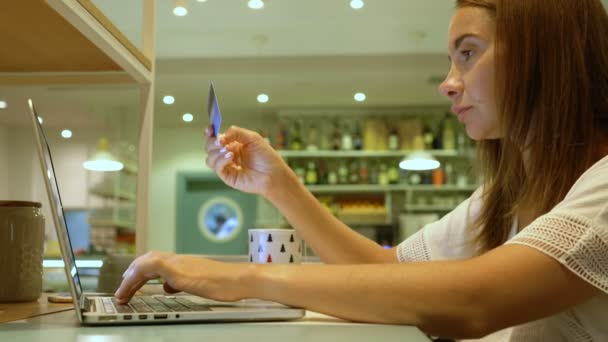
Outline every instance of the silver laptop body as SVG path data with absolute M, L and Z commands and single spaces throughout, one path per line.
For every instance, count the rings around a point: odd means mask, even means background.
M 306 312 L 302 309 L 289 307 L 278 303 L 254 299 L 235 302 L 219 302 L 195 296 L 136 296 L 126 305 L 118 305 L 112 296 L 103 296 L 83 293 L 66 223 L 59 191 L 49 147 L 32 100 L 28 101 L 36 143 L 37 150 L 48 196 L 66 273 L 78 319 L 81 323 L 93 325 L 118 324 L 154 324 L 172 322 L 212 322 L 289 320 L 303 317 Z

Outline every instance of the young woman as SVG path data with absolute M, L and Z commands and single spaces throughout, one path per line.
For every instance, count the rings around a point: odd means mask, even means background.
M 608 185 L 608 15 L 599 0 L 459 0 L 448 31 L 450 71 L 439 90 L 453 102 L 453 110 L 471 138 L 478 141 L 478 154 L 484 181 L 482 186 L 468 199 L 441 220 L 427 226 L 395 248 L 388 251 L 350 229 L 323 209 L 279 156 L 257 133 L 233 126 L 217 139 L 207 136 L 208 165 L 232 188 L 262 195 L 274 204 L 326 264 L 320 265 L 272 265 L 226 264 L 195 257 L 153 252 L 138 258 L 130 267 L 116 296 L 124 302 L 149 279 L 163 277 L 167 291 L 183 291 L 219 300 L 234 300 L 253 297 L 276 301 L 356 321 L 417 325 L 428 334 L 461 338 L 480 337 L 505 328 L 502 337 L 511 341 L 608 340 Z

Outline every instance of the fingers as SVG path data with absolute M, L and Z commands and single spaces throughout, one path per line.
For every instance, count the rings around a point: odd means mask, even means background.
M 168 284 L 169 283 L 164 283 L 163 286 L 164 291 L 167 293 L 172 294 L 177 293 L 182 291 L 175 289 Z
M 148 280 L 158 278 L 161 276 L 164 269 L 163 256 L 157 253 L 148 253 L 136 259 L 129 267 L 123 276 L 123 280 L 115 295 L 120 303 L 124 303 L 128 302 L 138 289 L 142 287 Z
M 242 144 L 247 144 L 252 142 L 258 140 L 262 139 L 261 135 L 253 131 L 249 130 L 233 125 L 226 131 L 224 135 L 219 137 L 219 139 L 222 145 L 226 145 L 234 141 L 237 141 Z

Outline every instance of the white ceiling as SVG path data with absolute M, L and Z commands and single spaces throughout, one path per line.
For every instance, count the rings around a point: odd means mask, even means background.
M 348 0 L 266 0 L 266 7 L 258 12 L 246 7 L 247 0 L 209 0 L 205 2 L 188 1 L 189 14 L 184 18 L 172 15 L 173 0 L 157 0 L 157 63 L 155 117 L 158 126 L 184 126 L 180 116 L 188 111 L 195 115 L 195 124 L 205 118 L 208 82 L 214 80 L 222 109 L 229 121 L 237 122 L 239 116 L 270 113 L 286 108 L 382 107 L 446 102 L 437 94 L 436 85 L 428 78 L 441 78 L 447 70 L 446 33 L 453 6 L 452 0 L 367 0 L 364 8 L 358 11 L 350 9 Z M 56 89 L 0 89 L 0 99 L 8 100 L 10 108 L 0 111 L 0 124 L 12 125 L 28 122 L 23 117 L 26 96 L 33 96 L 47 117 L 49 126 L 71 124 L 77 126 L 96 127 L 108 121 L 107 116 L 119 117 L 137 112 L 138 97 L 135 89 L 90 87 L 85 89 L 64 88 Z M 139 46 L 141 42 L 141 0 L 95 0 L 95 2 L 120 29 Z M 363 91 L 369 96 L 365 104 L 355 103 L 352 97 L 355 91 Z M 262 90 L 270 95 L 270 102 L 262 106 L 254 99 Z M 173 94 L 177 102 L 171 106 L 163 105 L 161 99 L 164 94 Z

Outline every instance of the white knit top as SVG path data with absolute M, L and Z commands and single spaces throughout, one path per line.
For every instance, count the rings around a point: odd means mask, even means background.
M 539 217 L 517 234 L 517 222 L 514 222 L 507 244 L 520 244 L 535 248 L 558 261 L 574 273 L 603 292 L 582 304 L 556 315 L 501 331 L 486 337 L 484 341 L 608 341 L 608 155 L 591 167 L 577 180 L 563 200 L 549 212 Z M 397 251 L 399 262 L 405 262 L 471 258 L 476 253 L 471 243 L 472 235 L 470 225 L 479 214 L 481 206 L 481 189 L 477 189 L 472 196 L 440 220 L 427 225 L 399 245 Z

